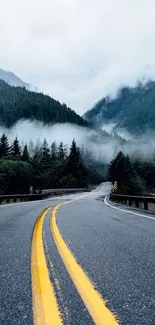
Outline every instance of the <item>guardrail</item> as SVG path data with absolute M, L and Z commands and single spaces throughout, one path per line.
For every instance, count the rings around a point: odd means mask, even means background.
M 29 201 L 40 200 L 46 198 L 47 198 L 47 194 L 18 194 L 20 195 L 16 194 L 18 195 L 0 195 L 0 204 L 4 203 L 17 202 L 24 202 Z
M 149 203 L 151 204 L 155 204 L 155 197 L 145 196 L 139 196 L 123 195 L 115 194 L 111 193 L 109 197 L 110 199 L 110 200 L 123 203 L 124 204 L 126 204 L 130 206 L 136 206 L 138 208 L 143 208 L 145 210 L 154 210 L 149 208 Z
M 90 189 L 86 188 L 66 188 L 62 189 L 61 188 L 57 189 L 44 189 L 42 190 L 42 194 L 48 194 L 46 193 L 53 195 L 57 195 L 66 193 L 67 194 L 71 193 L 75 193 L 87 191 L 90 191 Z
M 17 202 L 35 201 L 36 200 L 46 199 L 48 197 L 59 196 L 65 194 L 79 193 L 82 192 L 89 191 L 89 189 L 82 189 L 76 188 L 78 189 L 73 188 L 75 189 L 52 189 L 42 190 L 42 193 L 40 194 L 25 194 L 7 195 L 0 195 L 0 204 L 4 203 Z

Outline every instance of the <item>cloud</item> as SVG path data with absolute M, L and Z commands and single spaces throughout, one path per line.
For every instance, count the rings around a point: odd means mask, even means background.
M 155 79 L 155 35 L 154 31 L 155 11 L 155 2 L 152 0 L 132 0 L 128 1 L 118 0 L 65 0 L 67 1 L 59 0 L 29 0 L 25 1 L 15 0 L 1 0 L 0 20 L 1 22 L 0 45 L 0 67 L 14 72 L 27 82 L 31 82 L 43 91 L 64 102 L 81 114 L 93 106 L 93 104 L 101 98 L 109 93 L 114 94 L 119 87 L 124 84 L 135 85 L 137 80 L 142 77 Z
M 66 123 L 62 124 L 49 125 L 49 126 L 43 124 L 39 122 L 34 122 L 27 120 L 21 120 L 15 125 L 11 128 L 7 128 L 0 126 L 0 137 L 4 132 L 8 137 L 10 145 L 12 144 L 16 136 L 17 136 L 22 147 L 27 143 L 29 148 L 32 147 L 31 142 L 33 142 L 34 147 L 37 145 L 41 146 L 45 138 L 47 141 L 50 149 L 52 142 L 56 141 L 58 146 L 61 141 L 62 141 L 69 151 L 71 144 L 74 137 L 78 146 L 82 149 L 83 147 L 87 150 L 92 154 L 93 159 L 106 164 L 110 162 L 116 155 L 120 150 L 129 155 L 134 159 L 139 158 L 137 159 L 151 160 L 155 155 L 155 145 L 154 140 L 155 136 L 155 132 L 149 131 L 141 136 L 135 138 L 135 137 L 121 128 L 118 133 L 128 141 L 122 143 L 121 139 L 109 135 L 108 138 L 104 133 L 102 134 L 95 130 Z M 106 126 L 112 129 L 112 124 Z
M 52 142 L 56 141 L 58 145 L 62 140 L 69 150 L 73 139 L 73 137 L 76 141 L 77 145 L 81 148 L 83 147 L 93 154 L 95 159 L 101 161 L 105 162 L 109 162 L 112 158 L 114 153 L 115 147 L 118 143 L 110 136 L 108 140 L 106 137 L 102 137 L 97 131 L 87 128 L 78 126 L 71 124 L 66 123 L 62 124 L 58 124 L 46 126 L 39 122 L 32 122 L 28 120 L 20 121 L 10 129 L 0 126 L 0 137 L 4 131 L 8 138 L 11 145 L 16 136 L 17 136 L 23 148 L 25 143 L 29 144 L 29 142 L 33 141 L 34 147 L 38 143 L 42 144 L 45 138 L 46 139 L 50 148 Z

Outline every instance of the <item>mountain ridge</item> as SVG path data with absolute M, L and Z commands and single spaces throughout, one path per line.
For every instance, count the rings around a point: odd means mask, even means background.
M 24 81 L 22 79 L 12 72 L 4 70 L 0 68 L 0 79 L 3 80 L 11 86 L 18 87 L 24 87 L 28 90 L 32 91 L 36 91 L 37 89 L 37 88 L 28 83 L 27 83 Z
M 11 127 L 19 121 L 23 119 L 28 120 L 34 120 L 42 122 L 46 124 L 65 123 L 67 122 L 83 126 L 87 126 L 89 124 L 75 112 L 65 105 L 47 95 L 37 92 L 30 91 L 24 88 L 20 87 L 11 86 L 4 81 L 0 79 L 0 124 L 7 127 Z
M 131 133 L 139 135 L 148 130 L 155 130 L 155 81 L 150 81 L 144 85 L 145 84 L 140 84 L 133 88 L 128 87 L 124 87 L 119 90 L 116 98 L 112 99 L 108 96 L 102 99 L 90 110 L 85 113 L 83 117 L 88 123 L 91 123 L 97 127 L 103 128 L 107 125 L 111 123 L 113 126 L 112 130 L 118 132 L 119 129 L 124 129 Z

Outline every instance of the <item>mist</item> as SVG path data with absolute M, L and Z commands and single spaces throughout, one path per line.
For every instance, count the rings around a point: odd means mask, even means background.
M 11 71 L 18 75 L 25 81 L 34 85 L 40 90 L 65 103 L 82 115 L 96 103 L 99 99 L 104 97 L 108 94 L 115 94 L 119 88 L 124 85 L 134 86 L 139 79 L 143 78 L 155 80 L 155 49 L 154 45 L 155 37 L 154 29 L 155 13 L 155 2 L 152 0 L 133 0 L 127 1 L 117 0 L 87 0 L 83 1 L 71 0 L 62 1 L 64 0 L 51 1 L 47 0 L 29 1 L 14 1 L 6 0 L 1 2 L 0 19 L 3 31 L 0 35 L 0 42 L 1 46 L 0 57 L 0 64 L 1 68 Z
M 16 125 L 15 125 L 10 129 L 0 126 L 0 134 L 5 133 L 8 137 L 10 143 L 12 143 L 16 136 L 20 142 L 21 145 L 24 146 L 24 144 L 28 144 L 32 140 L 35 146 L 38 142 L 42 144 L 45 138 L 47 141 L 50 148 L 52 142 L 56 141 L 58 145 L 61 141 L 69 148 L 71 144 L 73 139 L 75 139 L 78 146 L 79 147 L 85 146 L 83 147 L 93 154 L 94 159 L 108 163 L 112 159 L 115 149 L 116 144 L 117 146 L 117 140 L 115 144 L 111 136 L 108 140 L 104 137 L 100 135 L 98 131 L 87 128 L 81 127 L 76 125 L 65 123 L 66 124 L 45 125 L 39 122 L 33 122 L 27 121 L 18 121 Z
M 82 148 L 83 147 L 90 152 L 94 160 L 105 163 L 105 164 L 109 163 L 111 159 L 113 159 L 120 150 L 132 157 L 136 158 L 147 159 L 151 159 L 155 151 L 155 144 L 154 140 L 155 136 L 155 132 L 149 131 L 142 136 L 136 137 L 131 134 L 125 130 L 121 129 L 116 133 L 122 137 L 119 137 L 116 135 L 105 132 L 101 130 L 96 130 L 90 129 L 67 123 L 64 124 L 46 125 L 40 122 L 33 122 L 26 120 L 27 121 L 18 121 L 18 123 L 11 128 L 8 128 L 0 126 L 0 135 L 5 132 L 8 138 L 11 145 L 16 135 L 22 147 L 26 144 L 28 144 L 32 141 L 35 147 L 37 143 L 41 145 L 46 138 L 50 149 L 52 142 L 56 141 L 58 145 L 62 141 L 69 149 L 73 139 L 75 139 L 78 147 Z M 107 124 L 106 130 L 111 131 L 111 124 L 108 126 Z

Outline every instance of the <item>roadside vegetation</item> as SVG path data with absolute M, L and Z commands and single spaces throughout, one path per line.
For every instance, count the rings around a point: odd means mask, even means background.
M 111 182 L 118 181 L 118 186 L 117 193 L 122 194 L 127 194 L 138 195 L 152 193 L 155 191 L 155 160 L 152 156 L 152 159 L 145 160 L 134 158 L 130 159 L 129 155 L 125 155 L 120 151 L 114 159 L 110 162 L 108 172 L 108 177 Z
M 58 146 L 56 142 L 54 142 L 49 146 L 45 138 L 43 144 L 34 145 L 32 141 L 28 146 L 24 144 L 23 149 L 16 136 L 12 144 L 10 145 L 7 137 L 4 132 L 0 139 L 0 194 L 29 193 L 30 186 L 33 186 L 34 190 L 41 189 L 71 187 L 86 187 L 90 184 L 97 184 L 103 181 L 103 176 L 100 175 L 99 171 L 104 169 L 101 163 L 94 162 L 89 153 L 83 148 L 80 150 L 77 145 L 74 139 L 69 149 L 62 141 Z

